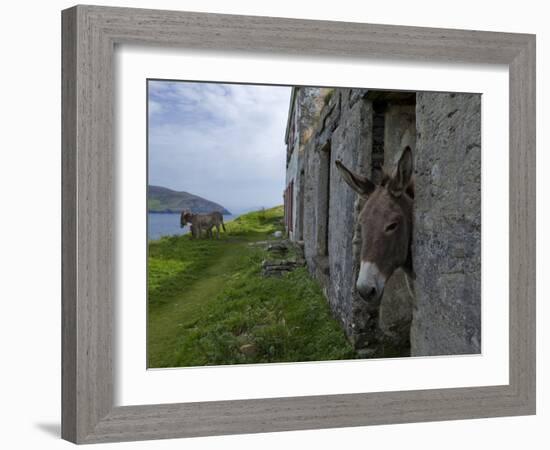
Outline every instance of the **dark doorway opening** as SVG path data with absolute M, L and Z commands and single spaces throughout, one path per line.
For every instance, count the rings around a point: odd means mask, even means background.
M 317 238 L 318 255 L 323 256 L 328 256 L 329 250 L 329 227 L 330 195 L 331 165 L 331 146 L 330 141 L 321 149 L 319 156 L 320 160 L 319 173 L 319 178 L 317 212 L 317 224 L 318 240 Z

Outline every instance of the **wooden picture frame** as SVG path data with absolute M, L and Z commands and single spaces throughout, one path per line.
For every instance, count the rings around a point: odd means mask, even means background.
M 62 438 L 77 443 L 87 443 L 358 426 L 380 424 L 535 414 L 535 35 L 381 25 L 88 6 L 76 6 L 62 12 L 62 176 L 63 243 L 62 248 Z M 225 50 L 271 54 L 304 54 L 328 57 L 387 58 L 423 61 L 505 64 L 509 67 L 510 180 L 509 385 L 494 386 L 244 400 L 113 407 L 113 306 L 114 296 L 113 229 L 114 187 L 113 88 L 113 53 L 116 44 L 145 44 L 201 50 Z

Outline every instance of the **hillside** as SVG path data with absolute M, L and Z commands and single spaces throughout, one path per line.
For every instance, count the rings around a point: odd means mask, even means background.
M 148 211 L 155 213 L 180 213 L 183 209 L 188 209 L 195 213 L 206 213 L 214 211 L 220 211 L 223 215 L 232 214 L 221 205 L 198 196 L 183 191 L 179 192 L 164 187 L 148 185 Z

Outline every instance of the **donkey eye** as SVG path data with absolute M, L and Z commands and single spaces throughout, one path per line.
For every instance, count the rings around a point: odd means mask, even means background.
M 394 222 L 386 226 L 385 231 L 388 232 L 394 231 L 397 228 L 398 224 L 397 222 Z

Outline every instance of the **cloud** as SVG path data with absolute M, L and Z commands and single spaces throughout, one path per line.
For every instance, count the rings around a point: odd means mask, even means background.
M 156 115 L 163 112 L 163 105 L 157 101 L 151 100 L 150 99 L 148 103 L 149 113 L 151 115 Z
M 285 150 L 284 139 L 291 87 L 183 82 L 149 81 L 149 183 L 190 192 L 220 203 L 230 209 L 238 210 L 262 206 L 272 206 L 282 203 L 285 173 Z

